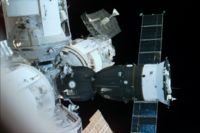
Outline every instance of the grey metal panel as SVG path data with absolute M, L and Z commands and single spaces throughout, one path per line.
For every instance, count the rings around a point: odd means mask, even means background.
M 131 133 L 156 133 L 157 123 L 158 106 L 158 102 L 151 102 L 139 101 L 135 101 L 134 104 L 133 109 L 132 120 L 131 129 Z
M 159 63 L 161 60 L 162 41 L 163 21 L 163 17 L 164 13 L 160 14 L 144 15 L 142 15 L 142 20 L 141 31 L 139 49 L 138 60 L 138 64 L 152 64 Z
M 110 14 L 106 11 L 104 9 L 100 10 L 96 12 L 88 14 L 86 13 L 82 14 L 81 17 L 84 23 L 88 30 L 93 36 L 100 35 L 105 35 L 109 38 L 111 38 L 118 34 L 118 33 L 122 31 L 121 30 L 115 17 L 112 17 L 108 23 L 104 25 L 104 24 L 101 23 L 102 20 L 107 17 L 109 18 L 111 14 Z

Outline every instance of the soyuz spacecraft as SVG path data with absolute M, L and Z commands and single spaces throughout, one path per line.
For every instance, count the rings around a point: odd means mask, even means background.
M 20 131 L 22 130 L 31 132 L 74 133 L 82 133 L 82 128 L 81 119 L 76 112 L 78 106 L 74 105 L 72 101 L 85 101 L 93 98 L 97 93 L 107 99 L 126 102 L 130 101 L 134 101 L 131 129 L 131 133 L 141 132 L 152 133 L 156 132 L 158 102 L 169 105 L 171 101 L 176 100 L 172 96 L 170 69 L 169 60 L 161 61 L 163 21 L 164 13 L 158 14 L 145 15 L 141 14 L 142 20 L 138 59 L 138 64 L 114 65 L 113 59 L 115 52 L 111 39 L 121 31 L 115 16 L 119 15 L 118 11 L 114 9 L 112 15 L 103 9 L 93 13 L 83 13 L 81 18 L 91 35 L 86 38 L 80 38 L 72 40 L 70 29 L 66 0 L 2 0 L 2 5 L 5 23 L 7 40 L 3 40 L 0 44 L 1 70 L 1 105 L 4 109 L 1 109 L 1 119 L 8 127 L 12 127 L 12 131 Z M 69 103 L 68 108 L 62 104 L 61 99 Z M 19 125 L 16 126 L 16 121 Z M 11 115 L 4 115 L 7 113 Z

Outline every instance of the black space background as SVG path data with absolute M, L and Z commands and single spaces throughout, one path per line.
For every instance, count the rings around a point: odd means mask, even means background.
M 195 9 L 195 4 L 191 0 L 186 2 L 182 1 L 181 2 L 175 1 L 143 0 L 68 0 L 69 10 L 68 8 L 71 30 L 73 39 L 88 35 L 89 34 L 81 20 L 80 15 L 84 12 L 90 13 L 103 8 L 111 13 L 114 7 L 120 12 L 120 16 L 116 17 L 121 28 L 122 32 L 113 38 L 112 40 L 116 50 L 116 55 L 115 60 L 116 64 L 137 63 L 137 57 L 140 31 L 141 17 L 138 15 L 142 12 L 145 14 L 160 13 L 164 10 L 166 11 L 164 19 L 163 44 L 163 48 L 162 55 L 163 59 L 167 56 L 171 64 L 172 74 L 172 86 L 179 88 L 179 90 L 174 90 L 174 95 L 178 100 L 173 102 L 169 109 L 163 105 L 159 103 L 159 110 L 157 131 L 158 133 L 193 132 L 199 132 L 199 128 L 200 124 L 199 120 L 198 91 L 199 88 L 198 83 L 199 78 L 198 61 L 198 47 L 199 43 L 197 34 L 199 35 L 197 28 L 198 25 L 196 21 L 199 15 L 196 15 Z M 83 127 L 85 127 L 93 113 L 99 108 L 112 129 L 116 133 L 130 133 L 130 128 L 132 109 L 132 102 L 127 104 L 119 102 L 109 101 L 98 96 L 92 101 L 77 103 L 80 107 L 79 113 L 83 122 Z M 6 30 L 3 27 L 2 11 L 0 20 L 1 24 L 0 31 Z
M 195 41 L 198 37 L 196 31 L 197 31 L 196 19 L 199 15 L 195 15 L 195 7 L 193 1 L 181 2 L 176 1 L 150 0 L 76 0 L 68 0 L 70 24 L 72 35 L 74 39 L 79 37 L 88 35 L 88 32 L 81 20 L 80 15 L 84 12 L 91 13 L 103 8 L 111 13 L 114 7 L 121 13 L 117 18 L 122 31 L 122 32 L 113 38 L 112 40 L 116 50 L 116 55 L 115 60 L 116 64 L 137 63 L 137 57 L 139 42 L 141 18 L 139 15 L 142 11 L 145 14 L 160 13 L 164 10 L 166 11 L 164 19 L 163 44 L 162 58 L 164 59 L 167 56 L 171 64 L 172 74 L 172 84 L 174 87 L 181 88 L 178 90 L 174 90 L 174 95 L 178 100 L 173 102 L 169 109 L 163 105 L 159 103 L 159 111 L 157 132 L 160 133 L 191 132 L 198 132 L 200 124 L 199 120 L 198 101 L 198 91 L 199 87 L 197 85 L 199 79 L 198 74 L 198 60 L 196 59 L 198 55 L 198 47 L 199 41 Z M 84 103 L 78 103 L 80 106 L 80 114 L 84 123 L 83 126 L 87 124 L 89 117 L 99 108 L 112 129 L 116 133 L 130 133 L 130 128 L 132 109 L 132 102 L 127 104 L 105 100 L 98 96 L 94 100 Z

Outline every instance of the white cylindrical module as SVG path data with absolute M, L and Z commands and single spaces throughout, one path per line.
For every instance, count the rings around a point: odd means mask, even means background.
M 72 45 L 65 47 L 63 50 L 66 60 L 67 58 L 66 62 L 70 65 L 75 66 L 86 66 L 93 69 L 96 73 L 97 72 L 106 67 L 112 66 L 114 64 L 113 59 L 113 58 L 115 55 L 115 50 L 113 46 L 112 45 L 111 39 L 107 39 L 99 37 L 90 37 L 86 39 L 85 40 L 81 39 L 74 40 Z
M 142 89 L 143 97 L 145 101 L 155 101 L 157 100 L 165 104 L 168 104 L 168 101 L 166 99 L 166 91 L 164 87 L 165 87 L 164 79 L 165 73 L 165 62 L 162 62 L 158 64 L 145 64 L 142 71 Z
M 1 64 L 2 73 L 0 73 L 1 81 L 0 87 L 1 91 L 1 119 L 8 129 L 14 132 L 19 132 L 42 133 L 46 132 L 53 133 L 64 133 L 68 132 L 71 133 L 78 132 L 79 129 L 80 131 L 82 126 L 80 117 L 75 113 L 70 111 L 66 108 L 62 108 L 62 106 L 56 106 L 55 101 L 55 96 L 54 89 L 50 83 L 44 75 L 35 68 L 31 66 L 23 64 Z

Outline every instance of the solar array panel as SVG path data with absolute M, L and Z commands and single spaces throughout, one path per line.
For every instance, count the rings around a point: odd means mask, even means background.
M 131 133 L 156 133 L 157 121 L 158 106 L 158 102 L 153 102 L 139 101 L 135 101 L 134 104 L 133 109 L 132 120 L 131 129 Z
M 152 64 L 159 63 L 161 60 L 162 41 L 163 21 L 163 14 L 164 16 L 163 12 L 162 14 L 143 15 L 142 16 L 142 20 L 141 31 L 139 47 L 138 60 L 138 64 Z

